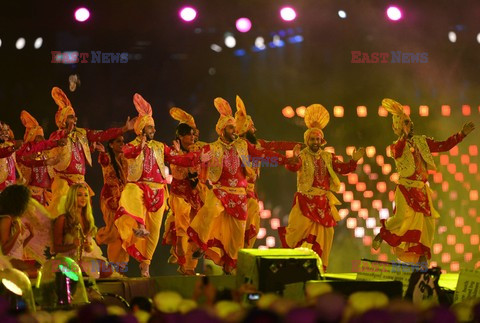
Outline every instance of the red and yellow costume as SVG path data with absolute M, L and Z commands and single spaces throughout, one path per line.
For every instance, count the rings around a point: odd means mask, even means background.
M 14 142 L 8 141 L 0 144 L 0 192 L 4 190 L 6 187 L 16 183 L 16 168 L 15 151 Z
M 207 179 L 213 184 L 213 189 L 207 191 L 204 205 L 198 212 L 187 232 L 189 236 L 205 253 L 206 257 L 211 259 L 218 265 L 223 266 L 228 273 L 236 267 L 238 251 L 243 247 L 246 221 L 247 217 L 247 176 L 254 176 L 254 171 L 248 157 L 262 157 L 277 158 L 278 164 L 284 164 L 286 159 L 282 155 L 269 151 L 259 150 L 253 145 L 242 139 L 227 143 L 220 138 L 207 147 L 213 152 L 213 158 L 208 164 Z M 217 135 L 221 136 L 228 125 L 235 125 L 235 120 L 232 116 L 232 112 L 228 102 L 221 98 L 216 98 L 214 103 L 221 116 L 216 126 Z
M 247 216 L 244 243 L 245 248 L 253 248 L 260 228 L 260 211 L 259 200 L 256 189 L 256 182 L 260 176 L 261 162 L 257 163 L 253 163 L 252 167 L 255 171 L 247 177 Z M 250 129 L 254 128 L 254 124 L 251 116 L 246 114 L 246 109 L 242 100 L 238 95 L 236 99 L 237 112 L 235 116 L 236 127 L 236 131 L 239 136 L 243 136 Z M 259 139 L 255 145 L 257 149 L 263 149 L 277 151 L 281 151 L 292 150 L 297 143 L 295 142 L 271 141 L 267 141 Z
M 55 120 L 59 129 L 50 135 L 50 140 L 57 140 L 63 138 L 67 138 L 67 143 L 65 146 L 56 148 L 52 150 L 52 155 L 56 156 L 60 156 L 60 161 L 54 166 L 55 174 L 52 186 L 52 193 L 53 197 L 50 210 L 54 217 L 64 213 L 64 200 L 70 186 L 77 183 L 81 183 L 87 185 L 85 181 L 86 163 L 91 166 L 92 162 L 89 143 L 107 141 L 117 137 L 123 133 L 122 128 L 112 128 L 105 131 L 92 130 L 81 128 L 75 128 L 69 133 L 65 130 L 66 120 L 69 115 L 76 115 L 69 100 L 65 94 L 61 89 L 54 87 L 52 90 L 52 96 L 59 108 L 55 116 Z M 94 194 L 89 186 L 90 196 Z
M 137 138 L 122 148 L 128 163 L 127 183 L 121 195 L 115 223 L 119 233 L 123 248 L 138 261 L 149 265 L 158 243 L 163 216 L 166 204 L 165 199 L 167 194 L 166 183 L 165 162 L 186 167 L 192 167 L 200 162 L 200 153 L 191 153 L 180 156 L 175 156 L 170 148 L 162 143 L 154 140 L 147 141 L 142 150 L 141 144 L 143 128 L 148 125 L 154 125 L 151 106 L 138 94 L 134 94 L 134 103 L 139 115 L 134 127 Z M 146 238 L 135 236 L 132 229 L 137 227 L 138 223 L 143 224 L 150 233 Z
M 421 135 L 414 135 L 410 138 L 402 137 L 390 146 L 399 176 L 398 184 L 395 193 L 395 206 L 394 215 L 386 220 L 382 220 L 382 227 L 380 233 L 381 238 L 393 247 L 394 253 L 400 260 L 413 263 L 418 262 L 420 257 L 425 256 L 427 260 L 431 258 L 431 250 L 435 229 L 435 219 L 440 217 L 438 212 L 434 209 L 431 196 L 432 192 L 427 182 L 428 178 L 428 170 L 435 170 L 436 167 L 431 153 L 448 151 L 462 141 L 465 136 L 461 132 L 453 135 L 443 142 L 439 142 Z M 410 119 L 403 111 L 403 106 L 398 102 L 388 99 L 383 99 L 382 105 L 393 114 L 394 129 L 396 133 L 400 133 L 404 120 Z
M 328 111 L 322 106 L 317 103 L 306 108 L 305 121 L 309 129 L 305 132 L 304 140 L 307 147 L 300 152 L 299 161 L 295 164 L 286 166 L 289 170 L 297 172 L 297 191 L 294 197 L 293 207 L 290 213 L 287 227 L 280 227 L 278 231 L 283 247 L 287 248 L 308 247 L 313 250 L 321 257 L 324 268 L 328 267 L 328 260 L 334 238 L 334 226 L 341 219 L 335 206 L 341 204 L 333 193 L 339 191 L 340 183 L 337 174 L 346 174 L 356 170 L 357 163 L 352 160 L 347 163 L 340 162 L 335 155 L 321 149 L 314 153 L 308 146 L 308 139 L 314 132 L 320 132 L 323 138 L 322 130 L 329 121 Z
M 103 175 L 104 185 L 100 194 L 100 207 L 102 211 L 104 221 L 106 225 L 97 231 L 96 238 L 98 244 L 107 244 L 107 256 L 109 261 L 118 264 L 127 264 L 129 259 L 128 253 L 122 247 L 122 242 L 115 224 L 115 214 L 118 209 L 120 197 L 126 182 L 127 162 L 122 153 L 119 155 L 116 161 L 119 166 L 119 177 L 114 169 L 110 155 L 104 152 L 100 152 L 98 158 L 98 162 L 101 166 Z
M 8 125 L 0 121 L 0 132 L 9 134 L 4 138 L 4 142 L 0 144 L 0 192 L 4 190 L 8 186 L 16 183 L 16 173 L 15 173 L 17 165 L 16 165 L 14 136 L 12 131 Z
M 201 184 L 196 181 L 195 185 L 190 176 L 200 173 L 200 165 L 188 168 L 182 167 L 175 165 L 171 165 L 172 179 L 170 190 L 169 201 L 170 211 L 165 223 L 165 231 L 163 240 L 163 244 L 167 244 L 172 246 L 171 253 L 175 258 L 178 265 L 182 267 L 184 271 L 194 271 L 199 260 L 192 258 L 192 250 L 188 246 L 188 239 L 187 230 L 192 220 L 203 204 L 201 193 Z M 195 121 L 191 115 L 179 108 L 170 108 L 170 115 L 176 120 L 189 125 L 192 129 L 196 129 Z M 200 151 L 204 143 L 197 142 L 187 149 L 191 152 L 196 151 Z M 182 155 L 187 154 L 184 150 L 175 154 Z
M 34 117 L 30 115 L 27 111 L 23 110 L 20 117 L 23 124 L 26 128 L 23 145 L 16 153 L 18 164 L 26 184 L 30 190 L 33 198 L 45 207 L 48 207 L 52 197 L 51 192 L 51 186 L 54 173 L 53 167 L 47 165 L 48 155 L 46 151 L 57 147 L 57 142 L 52 140 L 43 140 L 39 142 L 34 142 L 37 136 L 44 136 L 43 130 Z

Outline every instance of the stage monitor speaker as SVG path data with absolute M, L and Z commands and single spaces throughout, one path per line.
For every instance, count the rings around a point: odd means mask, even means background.
M 302 248 L 300 249 L 270 249 L 266 250 L 252 249 L 241 249 L 238 255 L 237 274 L 237 285 L 248 283 L 252 284 L 260 291 L 266 293 L 266 292 L 283 293 L 284 285 L 297 282 L 305 282 L 309 280 L 315 280 L 320 278 L 321 261 L 315 252 L 309 249 Z

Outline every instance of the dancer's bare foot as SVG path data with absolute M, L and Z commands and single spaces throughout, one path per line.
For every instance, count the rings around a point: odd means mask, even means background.
M 177 259 L 174 255 L 170 255 L 170 256 L 167 261 L 170 264 L 175 264 L 179 261 Z
M 149 270 L 149 264 L 142 262 L 139 266 L 141 274 L 141 277 L 149 278 L 150 277 Z
M 184 267 L 180 266 L 177 268 L 177 272 L 183 275 L 188 276 L 195 276 L 196 274 L 194 270 L 190 269 L 185 269 Z
M 380 248 L 381 244 L 383 241 L 383 240 L 380 235 L 380 233 L 376 235 L 372 243 L 372 247 L 374 250 L 378 250 Z

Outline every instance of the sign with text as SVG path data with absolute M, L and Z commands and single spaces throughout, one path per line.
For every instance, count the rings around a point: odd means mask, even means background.
M 462 269 L 459 274 L 456 289 L 454 295 L 454 303 L 462 302 L 464 300 L 472 298 L 476 298 L 480 297 L 480 270 L 466 269 Z

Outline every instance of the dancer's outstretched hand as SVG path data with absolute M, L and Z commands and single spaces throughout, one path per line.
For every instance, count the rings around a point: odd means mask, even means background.
M 293 152 L 293 157 L 297 158 L 300 154 L 302 147 L 300 144 L 298 144 L 294 147 Z
M 464 125 L 462 129 L 463 134 L 466 136 L 475 129 L 475 126 L 473 122 L 469 122 L 465 124 Z
M 207 152 L 205 152 L 202 150 L 200 158 L 201 158 L 201 162 L 204 163 L 205 163 L 211 160 L 213 156 L 212 151 L 210 150 Z
M 355 161 L 357 161 L 363 157 L 365 153 L 365 149 L 364 147 L 360 147 L 358 150 L 355 148 L 352 154 L 352 159 Z
M 128 117 L 126 122 L 123 128 L 122 128 L 124 132 L 130 131 L 134 129 L 134 125 L 137 119 L 137 117 L 130 119 L 130 117 Z
M 175 151 L 179 153 L 181 150 L 180 144 L 179 140 L 174 140 L 172 144 L 173 144 L 173 147 Z

